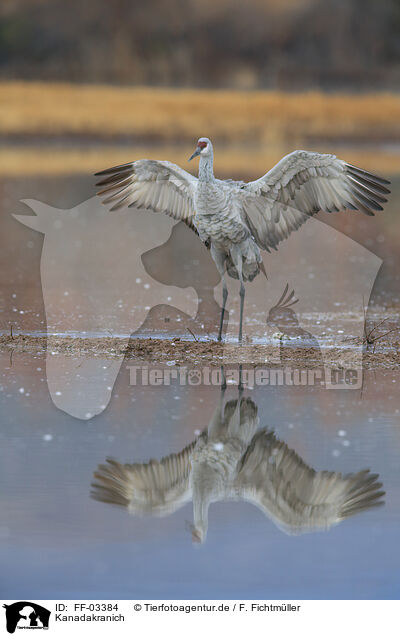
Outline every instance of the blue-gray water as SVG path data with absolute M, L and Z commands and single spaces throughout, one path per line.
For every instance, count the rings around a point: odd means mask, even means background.
M 14 354 L 11 368 L 8 358 L 2 357 L 0 477 L 0 548 L 2 567 L 0 594 L 2 598 L 264 598 L 271 599 L 344 598 L 399 598 L 400 589 L 400 555 L 398 544 L 400 521 L 400 481 L 398 462 L 400 447 L 400 420 L 399 373 L 367 371 L 363 392 L 306 387 L 259 387 L 247 392 L 258 406 L 261 427 L 267 426 L 315 470 L 333 470 L 347 473 L 369 468 L 380 475 L 386 492 L 385 505 L 350 518 L 329 530 L 288 537 L 250 503 L 227 502 L 211 504 L 207 540 L 201 547 L 192 544 L 189 528 L 192 518 L 192 503 L 163 518 L 136 518 L 118 507 L 92 500 L 89 495 L 93 472 L 109 455 L 125 463 L 157 459 L 180 450 L 195 438 L 195 431 L 206 427 L 219 399 L 219 387 L 129 387 L 129 373 L 124 362 L 109 407 L 103 414 L 85 423 L 56 410 L 48 395 L 42 358 Z M 228 387 L 229 397 L 238 397 L 235 387 Z

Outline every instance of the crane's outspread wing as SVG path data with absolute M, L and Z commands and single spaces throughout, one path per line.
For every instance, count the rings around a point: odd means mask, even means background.
M 135 206 L 139 208 L 149 209 L 155 212 L 163 212 L 176 219 L 183 221 L 193 229 L 192 219 L 194 215 L 193 201 L 197 178 L 171 162 L 144 159 L 125 164 L 95 173 L 103 178 L 95 185 L 102 187 L 97 195 L 104 198 L 102 202 L 106 204 L 113 203 L 111 210 L 116 210 L 126 206 Z
M 106 464 L 100 465 L 94 475 L 91 494 L 92 498 L 104 502 L 127 507 L 131 514 L 151 514 L 161 516 L 166 515 L 178 509 L 191 499 L 191 493 L 189 485 L 189 476 L 191 469 L 191 457 L 196 442 L 193 442 L 179 453 L 170 455 L 158 461 L 152 460 L 144 464 L 122 464 L 115 460 L 108 458 Z
M 317 472 L 305 464 L 301 458 L 284 443 L 278 440 L 273 434 L 264 429 L 256 433 L 244 457 L 234 485 L 236 496 L 251 502 L 262 510 L 276 525 L 289 534 L 297 534 L 308 531 L 327 529 L 347 517 L 381 504 L 384 493 L 381 489 L 382 484 L 378 482 L 378 476 L 366 470 L 344 476 L 340 473 L 324 471 Z
M 259 246 L 267 250 L 274 248 L 293 231 L 298 229 L 306 220 L 319 211 L 335 212 L 347 209 L 359 210 L 368 215 L 374 215 L 374 211 L 383 209 L 381 204 L 387 201 L 386 195 L 391 192 L 386 186 L 389 181 L 351 165 L 331 155 L 299 150 L 286 156 L 263 177 L 240 187 L 240 194 L 243 198 L 243 216 Z

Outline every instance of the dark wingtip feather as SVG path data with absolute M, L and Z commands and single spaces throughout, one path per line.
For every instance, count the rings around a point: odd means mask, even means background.
M 102 176 L 111 175 L 111 174 L 130 169 L 132 168 L 132 162 L 127 162 L 129 163 L 122 164 L 106 169 L 94 173 L 94 176 Z
M 129 169 L 125 169 L 127 170 L 120 171 L 116 173 L 113 173 L 112 175 L 100 180 L 100 181 L 96 182 L 96 186 L 102 186 L 113 185 L 113 184 L 125 179 L 129 176 L 132 175 L 132 171 Z
M 111 212 L 116 211 L 124 207 L 124 202 L 120 201 L 119 201 L 113 205 L 110 209 Z
M 381 490 L 383 484 L 379 480 L 379 475 L 370 473 L 368 468 L 354 475 L 347 475 L 345 478 L 349 480 L 349 487 L 346 500 L 343 505 L 341 511 L 342 518 L 348 517 L 364 510 L 383 505 L 384 501 L 385 491 Z
M 380 184 L 387 185 L 391 183 L 390 181 L 384 178 L 369 172 L 351 164 L 347 163 L 346 162 L 346 167 L 352 171 L 355 172 L 361 176 L 364 176 Z
M 95 500 L 122 506 L 128 506 L 130 502 L 130 498 L 127 494 L 126 485 L 126 476 L 123 470 L 123 466 L 111 458 L 107 458 L 107 463 L 99 465 L 93 476 L 94 481 L 92 482 L 90 495 Z

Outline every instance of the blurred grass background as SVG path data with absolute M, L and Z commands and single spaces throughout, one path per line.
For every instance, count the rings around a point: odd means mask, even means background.
M 400 80 L 400 0 L 235 0 L 111 0 L 3 0 L 0 4 L 0 78 L 78 82 L 175 87 L 287 90 L 294 91 L 316 89 L 335 91 L 393 90 Z
M 216 168 L 223 173 L 247 176 L 261 173 L 295 147 L 304 147 L 332 152 L 345 151 L 347 159 L 368 169 L 391 173 L 400 172 L 400 155 L 393 144 L 400 138 L 400 95 L 381 93 L 359 95 L 337 94 L 332 95 L 320 92 L 286 93 L 279 91 L 243 91 L 168 89 L 145 87 L 119 87 L 55 83 L 2 81 L 0 85 L 0 138 L 4 142 L 0 150 L 0 172 L 4 175 L 46 173 L 50 174 L 92 172 L 102 166 L 150 156 L 185 164 L 197 137 L 210 136 L 216 144 Z
M 211 136 L 216 146 L 215 163 L 219 175 L 252 178 L 266 171 L 285 154 L 297 148 L 331 152 L 371 170 L 390 175 L 400 173 L 400 0 L 262 0 L 219 0 L 150 0 L 145 3 L 134 0 L 122 0 L 89 2 L 54 0 L 7 0 L 0 4 L 0 176 L 91 173 L 108 165 L 145 157 L 166 158 L 184 165 L 198 136 Z
M 207 128 L 210 135 L 222 141 L 234 141 L 242 143 L 286 141 L 294 138 L 302 139 L 346 137 L 356 140 L 371 137 L 378 140 L 390 139 L 392 134 L 400 135 L 400 95 L 384 93 L 357 95 L 336 94 L 332 95 L 319 92 L 294 93 L 253 91 L 249 92 L 205 90 L 181 90 L 61 84 L 4 82 L 0 86 L 0 134 L 18 133 L 29 134 L 63 134 L 94 135 L 99 137 L 130 136 L 167 141 L 192 141 L 195 131 Z

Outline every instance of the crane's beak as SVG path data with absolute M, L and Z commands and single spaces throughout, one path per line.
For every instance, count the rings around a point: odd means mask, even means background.
M 188 160 L 189 161 L 190 161 L 194 158 L 200 154 L 201 150 L 201 148 L 197 147 L 195 151 Z

